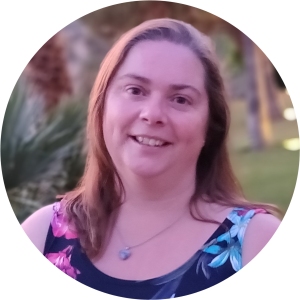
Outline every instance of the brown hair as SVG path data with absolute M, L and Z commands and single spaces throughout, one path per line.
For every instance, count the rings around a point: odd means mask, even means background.
M 103 60 L 91 94 L 88 112 L 87 137 L 88 141 L 88 155 L 84 174 L 76 190 L 68 193 L 63 200 L 65 211 L 76 227 L 82 247 L 91 258 L 102 252 L 116 217 L 117 208 L 121 205 L 121 198 L 123 191 L 122 183 L 119 177 L 106 147 L 104 140 L 102 128 L 106 92 L 110 82 L 131 48 L 138 43 L 145 40 L 158 41 L 169 41 L 176 44 L 184 45 L 194 52 L 204 66 L 205 72 L 205 87 L 207 92 L 209 104 L 209 112 L 208 127 L 205 144 L 198 158 L 196 173 L 196 183 L 194 195 L 190 198 L 190 212 L 195 219 L 218 223 L 213 220 L 207 220 L 198 209 L 196 204 L 199 200 L 217 203 L 227 206 L 237 207 L 263 208 L 270 212 L 276 212 L 276 208 L 270 205 L 248 203 L 242 196 L 241 191 L 232 171 L 226 147 L 226 139 L 229 127 L 229 112 L 225 97 L 223 82 L 209 39 L 190 25 L 177 20 L 167 19 L 156 19 L 147 21 L 125 33 L 115 44 Z

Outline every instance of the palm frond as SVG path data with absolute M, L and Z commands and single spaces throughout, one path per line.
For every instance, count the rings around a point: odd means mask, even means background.
M 24 183 L 50 177 L 59 172 L 62 162 L 72 154 L 72 149 L 78 146 L 78 139 L 82 137 L 82 132 L 84 127 L 86 114 L 87 101 L 74 101 L 74 99 L 66 99 L 52 109 L 53 110 L 45 114 L 44 103 L 42 96 L 36 97 L 30 97 L 23 83 L 20 80 L 16 85 L 12 93 L 7 107 L 2 129 L 1 140 L 1 162 L 4 181 L 7 190 L 17 187 Z

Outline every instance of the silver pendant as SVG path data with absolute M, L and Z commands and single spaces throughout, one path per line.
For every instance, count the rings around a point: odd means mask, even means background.
M 120 259 L 125 260 L 126 260 L 131 256 L 131 252 L 129 247 L 125 247 L 125 248 L 119 251 L 119 255 Z

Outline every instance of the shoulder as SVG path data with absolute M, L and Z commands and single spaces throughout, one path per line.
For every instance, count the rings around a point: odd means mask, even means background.
M 47 234 L 50 226 L 50 224 L 54 214 L 54 204 L 52 204 L 44 207 L 38 210 L 27 218 L 21 225 L 23 229 L 27 235 L 34 245 L 38 248 L 40 252 L 43 252 Z
M 255 257 L 266 245 L 272 237 L 278 228 L 281 222 L 278 218 L 270 214 L 262 213 L 256 213 L 251 219 L 248 224 L 245 232 L 243 244 L 242 249 L 242 255 L 243 265 L 245 265 Z

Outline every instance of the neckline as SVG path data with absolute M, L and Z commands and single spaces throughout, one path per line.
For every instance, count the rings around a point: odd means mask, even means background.
M 95 266 L 84 252 L 82 253 L 82 257 L 84 261 L 89 267 L 92 272 L 98 277 L 100 276 L 102 281 L 103 280 L 111 284 L 116 283 L 114 284 L 129 285 L 134 285 L 138 284 L 143 285 L 154 284 L 152 285 L 162 284 L 171 280 L 171 278 L 176 278 L 191 268 L 194 264 L 195 259 L 200 256 L 203 251 L 204 246 L 223 233 L 226 227 L 228 228 L 231 222 L 229 218 L 235 211 L 240 208 L 233 208 L 223 221 L 210 236 L 202 246 L 185 262 L 180 266 L 173 270 L 165 274 L 155 277 L 143 280 L 134 280 L 118 278 L 107 274 L 102 271 Z

